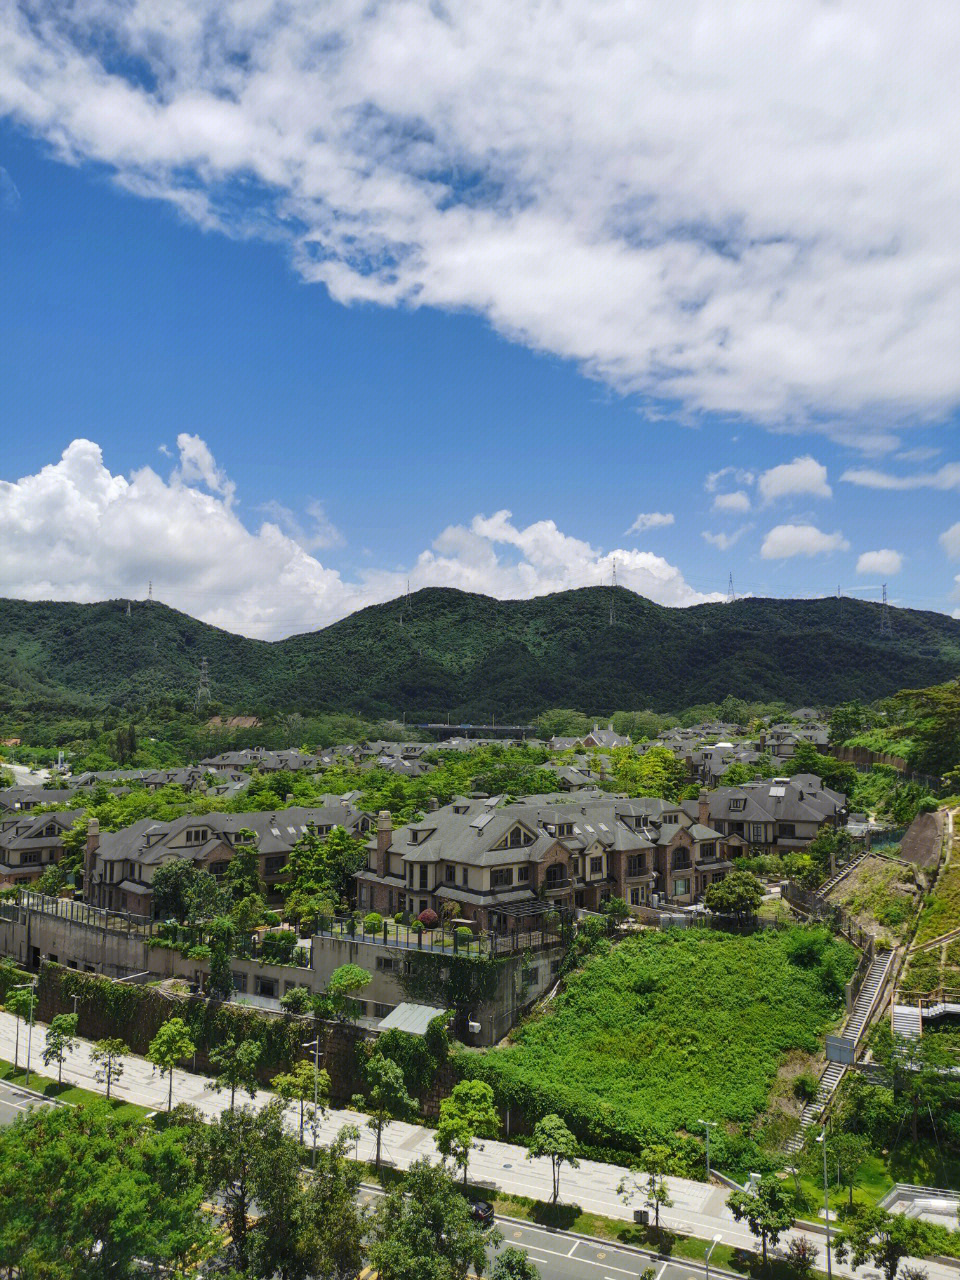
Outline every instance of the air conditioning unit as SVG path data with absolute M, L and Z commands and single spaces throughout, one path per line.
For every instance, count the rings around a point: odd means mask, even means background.
M 478 1022 L 470 1020 L 468 1023 L 468 1030 L 470 1034 L 476 1035 L 480 1033 L 481 1029 L 481 1024 Z

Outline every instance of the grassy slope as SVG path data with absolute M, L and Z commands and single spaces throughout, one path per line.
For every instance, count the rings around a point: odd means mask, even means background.
M 201 655 L 209 660 L 213 697 L 245 709 L 345 710 L 375 716 L 405 712 L 408 719 L 446 715 L 476 720 L 528 717 L 547 706 L 574 705 L 594 710 L 645 707 L 670 710 L 732 694 L 750 699 L 835 702 L 857 697 L 864 699 L 952 678 L 960 668 L 960 622 L 938 614 L 894 609 L 893 637 L 879 636 L 877 605 L 844 600 L 843 628 L 838 628 L 837 600 L 750 600 L 685 609 L 664 608 L 619 588 L 615 626 L 609 627 L 610 589 L 586 588 L 531 600 L 501 601 L 448 589 L 426 589 L 411 598 L 365 609 L 328 628 L 272 644 L 239 638 L 158 604 L 135 603 L 128 619 L 123 600 L 93 605 L 0 601 L 0 699 L 47 706 L 68 694 L 79 707 L 87 700 L 137 700 L 153 695 L 193 697 Z
M 745 937 L 702 930 L 684 934 L 644 934 L 624 942 L 574 975 L 550 1012 L 520 1028 L 511 1045 L 486 1055 L 484 1073 L 533 1091 L 554 1110 L 605 1112 L 628 1132 L 640 1125 L 695 1131 L 700 1117 L 743 1123 L 763 1112 L 776 1071 L 784 1055 L 791 1049 L 817 1050 L 821 1035 L 837 1013 L 837 1004 L 824 995 L 815 972 L 797 967 L 786 958 L 787 934 L 770 932 Z M 852 950 L 844 960 L 853 968 Z

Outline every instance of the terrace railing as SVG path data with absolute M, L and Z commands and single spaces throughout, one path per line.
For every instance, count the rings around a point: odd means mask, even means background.
M 75 899 L 46 896 L 32 890 L 20 889 L 16 906 L 27 911 L 57 917 L 74 924 L 118 933 L 148 937 L 155 934 L 158 922 L 146 916 L 100 908 Z
M 527 950 L 536 951 L 562 945 L 567 941 L 567 935 L 559 926 L 483 933 L 466 938 L 453 931 L 438 928 L 418 931 L 410 924 L 397 924 L 391 920 L 384 921 L 380 930 L 367 930 L 363 921 L 355 921 L 351 916 L 322 919 L 317 926 L 315 936 L 340 938 L 362 944 L 405 950 L 478 957 L 505 955 Z

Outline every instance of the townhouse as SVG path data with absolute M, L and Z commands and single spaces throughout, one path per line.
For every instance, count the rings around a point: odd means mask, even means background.
M 843 825 L 847 819 L 846 797 L 823 786 L 820 778 L 812 774 L 796 774 L 791 777 L 757 780 L 737 786 L 723 787 L 709 794 L 709 822 L 725 839 L 727 846 L 740 852 L 769 853 L 799 851 L 814 838 L 821 827 Z
M 22 885 L 27 886 L 38 878 L 51 863 L 59 861 L 63 851 L 63 836 L 86 811 L 82 810 L 47 812 L 39 814 L 28 811 L 0 814 L 0 888 Z
M 154 915 L 152 882 L 157 868 L 175 859 L 188 860 L 219 878 L 224 874 L 244 830 L 253 831 L 259 856 L 261 874 L 271 900 L 277 901 L 288 876 L 284 871 L 294 844 L 312 830 L 324 837 L 337 825 L 354 835 L 364 835 L 373 827 L 370 816 L 338 796 L 324 796 L 319 806 L 286 808 L 272 813 L 260 811 L 233 814 L 213 813 L 200 817 L 185 815 L 166 823 L 147 818 L 115 833 L 100 833 L 95 818 L 89 822 L 85 867 L 85 899 L 93 905 L 145 916 Z
M 200 766 L 217 770 L 234 770 L 239 771 L 255 769 L 262 773 L 313 771 L 318 767 L 319 761 L 317 756 L 305 753 L 296 748 L 273 751 L 258 747 L 222 753 L 216 756 L 205 758 L 199 762 Z M 335 751 L 343 750 L 337 747 Z
M 499 933 L 543 910 L 543 903 L 559 908 L 597 909 L 606 898 L 621 897 L 635 908 L 662 903 L 694 903 L 709 883 L 722 878 L 730 868 L 730 854 L 720 833 L 709 825 L 709 799 L 704 795 L 689 807 L 655 798 L 623 799 L 597 792 L 590 796 L 536 798 L 509 804 L 501 797 L 455 799 L 451 804 L 428 811 L 421 820 L 393 830 L 388 812 L 380 814 L 375 835 L 368 842 L 368 864 L 357 875 L 359 907 L 384 913 L 418 915 L 429 908 L 439 912 L 445 903 L 456 903 L 457 916 Z

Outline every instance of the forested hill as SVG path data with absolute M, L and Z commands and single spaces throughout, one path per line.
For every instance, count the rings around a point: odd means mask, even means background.
M 449 589 L 425 589 L 410 598 L 368 608 L 322 630 L 271 643 L 240 638 L 157 603 L 134 603 L 129 617 L 124 600 L 87 605 L 0 600 L 0 699 L 4 705 L 51 709 L 193 697 L 202 655 L 208 659 L 212 698 L 233 710 L 348 711 L 374 717 L 405 714 L 408 721 L 450 716 L 457 720 L 525 719 L 547 707 L 671 710 L 732 695 L 751 700 L 832 703 L 857 698 L 870 701 L 895 690 L 943 682 L 960 674 L 960 622 L 940 614 L 890 608 L 891 635 L 880 634 L 880 605 L 858 601 L 753 599 L 684 609 L 661 607 L 623 588 L 596 587 L 520 601 L 502 601 Z

